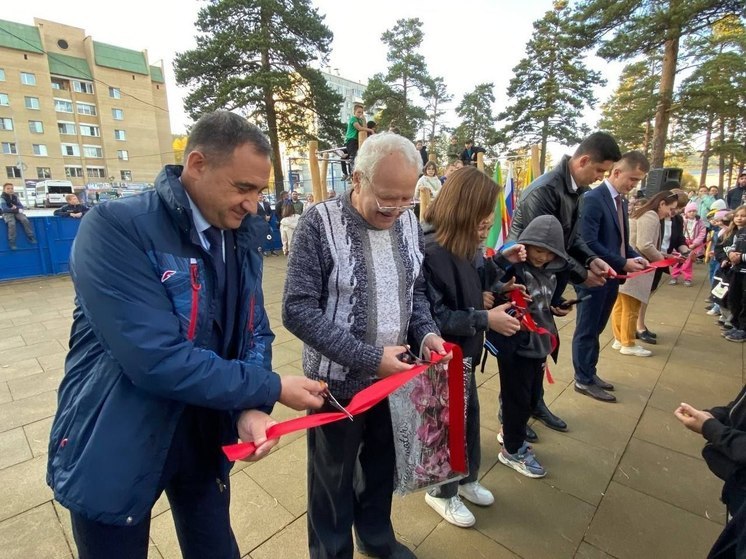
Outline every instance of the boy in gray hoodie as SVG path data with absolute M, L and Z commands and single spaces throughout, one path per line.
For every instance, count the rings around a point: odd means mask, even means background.
M 530 298 L 526 312 L 531 315 L 538 329 L 545 329 L 547 333 L 532 332 L 523 327 L 520 332 L 509 338 L 491 331 L 487 336 L 488 341 L 496 348 L 501 387 L 503 416 L 502 435 L 503 448 L 498 457 L 501 462 L 528 477 L 537 478 L 544 477 L 547 473 L 537 460 L 530 445 L 525 441 L 526 427 L 532 411 L 540 397 L 546 359 L 551 354 L 556 361 L 557 351 L 557 330 L 551 308 L 551 301 L 557 282 L 555 274 L 568 268 L 568 257 L 565 250 L 561 224 L 554 216 L 545 215 L 535 218 L 521 234 L 518 241 L 526 247 L 527 261 L 514 265 L 500 281 L 509 281 L 513 276 L 518 284 L 524 285 Z

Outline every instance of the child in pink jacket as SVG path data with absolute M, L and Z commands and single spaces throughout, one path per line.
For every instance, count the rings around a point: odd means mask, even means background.
M 690 248 L 690 253 L 684 262 L 671 267 L 671 277 L 670 284 L 674 285 L 678 283 L 678 278 L 683 275 L 685 286 L 689 287 L 692 283 L 694 261 L 703 254 L 706 234 L 706 225 L 697 214 L 697 203 L 691 202 L 686 205 L 684 212 L 684 216 L 683 231 L 686 244 Z

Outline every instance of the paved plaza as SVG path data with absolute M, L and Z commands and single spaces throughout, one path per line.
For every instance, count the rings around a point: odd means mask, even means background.
M 694 288 L 664 285 L 652 300 L 648 325 L 660 338 L 651 358 L 624 357 L 610 348 L 611 333 L 603 335 L 599 375 L 615 384 L 618 404 L 603 404 L 573 392 L 570 344 L 575 319 L 560 319 L 560 364 L 550 367 L 556 383 L 547 387 L 547 402 L 570 425 L 569 433 L 557 433 L 535 424 L 540 440 L 534 448 L 549 473 L 542 481 L 525 478 L 497 462 L 497 416 L 498 377 L 495 359 L 490 359 L 485 374 L 478 374 L 482 419 L 482 483 L 495 493 L 496 503 L 488 508 L 470 507 L 478 519 L 475 528 L 465 530 L 448 525 L 425 504 L 422 493 L 395 499 L 393 518 L 397 533 L 419 558 L 579 558 L 588 559 L 703 558 L 725 523 L 725 508 L 719 501 L 721 483 L 710 473 L 700 455 L 703 439 L 685 430 L 671 413 L 682 400 L 700 408 L 729 402 L 743 384 L 743 346 L 722 340 L 712 318 L 703 312 L 705 267 L 696 265 Z M 0 555 L 5 559 L 60 559 L 74 557 L 68 512 L 53 501 L 45 480 L 48 435 L 56 405 L 56 389 L 62 376 L 73 305 L 73 291 L 69 276 L 0 283 Z M 270 456 L 255 464 L 237 463 L 232 474 L 232 521 L 243 558 L 306 558 L 306 443 L 302 434 L 284 437 Z M 286 260 L 282 257 L 266 258 L 264 285 L 268 312 L 277 337 L 274 347 L 274 369 L 284 375 L 301 375 L 301 343 L 281 326 L 281 302 Z M 153 512 L 150 559 L 168 559 L 181 557 L 167 500 L 161 498 Z M 273 415 L 283 420 L 298 414 L 278 404 Z

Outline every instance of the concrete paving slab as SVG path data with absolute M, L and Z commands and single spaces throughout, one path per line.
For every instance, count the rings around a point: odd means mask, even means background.
M 7 349 L 0 352 L 0 366 L 5 365 L 9 365 L 17 361 L 34 358 L 38 358 L 52 354 L 57 354 L 64 349 L 56 340 L 52 340 L 12 349 Z
M 19 335 L 0 338 L 0 351 L 21 347 L 27 345 L 23 337 Z
M 585 541 L 582 542 L 575 555 L 575 559 L 615 559 L 614 557 L 602 551 L 597 548 L 592 546 Z
M 2 404 L 0 404 L 0 432 L 15 428 L 53 416 L 55 412 L 57 404 L 57 396 L 56 391 L 49 391 L 31 397 Z
M 247 470 L 246 474 L 259 484 L 264 490 L 275 498 L 282 506 L 296 517 L 306 512 L 307 501 L 306 497 L 307 477 L 307 447 L 305 438 L 301 438 L 279 449 Z
M 475 558 L 506 559 L 518 558 L 519 557 L 498 543 L 477 530 L 465 530 L 451 525 L 442 521 L 416 550 L 418 559 L 452 559 Z
M 63 352 L 51 353 L 46 355 L 38 356 L 37 359 L 39 363 L 45 371 L 64 369 L 64 364 L 68 349 L 69 349 L 67 344 L 64 340 L 58 344 L 63 348 Z
M 705 556 L 722 529 L 719 525 L 704 518 L 619 484 L 612 482 L 589 528 L 585 538 L 587 542 L 619 559 L 651 559 L 689 557 L 693 558 Z
M 12 396 L 9 388 L 7 382 L 0 382 L 0 405 L 7 402 L 12 401 Z
M 308 550 L 307 521 L 306 516 L 303 515 L 297 519 L 267 540 L 252 551 L 250 555 L 251 559 L 274 559 L 278 558 L 287 559 L 306 559 L 309 554 Z
M 529 479 L 502 465 L 493 469 L 484 477 L 484 483 L 490 487 L 499 487 L 496 497 L 496 504 L 486 508 L 474 508 L 473 512 L 477 519 L 476 529 L 524 559 L 568 558 L 572 556 L 579 545 L 596 508 L 571 495 L 538 480 Z
M 45 480 L 46 472 L 46 456 L 40 456 L 0 470 L 0 522 L 10 518 L 50 501 L 52 497 L 52 492 L 46 484 Z
M 45 419 L 25 425 L 23 428 L 27 442 L 32 452 L 34 457 L 42 455 L 47 453 L 53 417 L 50 417 Z
M 0 433 L 0 470 L 28 460 L 33 457 L 31 450 L 26 442 L 25 435 L 21 427 Z
M 400 541 L 412 548 L 419 546 L 432 531 L 441 523 L 445 522 L 425 501 L 425 491 L 420 491 L 415 493 L 404 496 L 395 495 L 392 504 L 392 523 Z
M 744 385 L 740 377 L 726 376 L 709 372 L 689 366 L 673 366 L 670 370 L 668 365 L 663 373 L 650 398 L 648 405 L 664 411 L 672 411 L 682 402 L 686 402 L 700 409 L 724 404 L 731 401 Z
M 18 379 L 13 379 L 8 381 L 8 386 L 12 394 L 13 400 L 19 400 L 33 396 L 48 391 L 56 391 L 64 374 L 64 369 L 55 369 L 31 375 Z
M 47 502 L 24 512 L 10 519 L 0 523 L 0 547 L 4 559 L 27 559 L 31 558 L 58 559 L 71 559 L 73 554 L 66 540 L 51 503 Z
M 30 359 L 14 360 L 10 363 L 6 364 L 0 364 L 0 382 L 6 382 L 12 379 L 19 378 L 44 371 L 36 358 L 30 358 Z
M 496 434 L 500 429 L 500 424 L 497 417 L 498 411 L 498 400 L 499 392 L 484 387 L 479 389 L 480 419 L 480 424 L 482 429 L 486 429 Z
M 614 475 L 614 481 L 621 484 L 718 523 L 725 524 L 725 508 L 719 498 L 723 483 L 711 473 L 704 462 L 684 454 L 633 438 L 630 443 Z M 692 492 L 691 487 L 697 487 L 697 492 Z
M 644 413 L 634 434 L 636 438 L 679 452 L 686 454 L 695 458 L 701 459 L 701 450 L 704 445 L 704 441 L 702 437 L 686 429 L 675 417 L 672 409 L 668 412 L 649 407 Z

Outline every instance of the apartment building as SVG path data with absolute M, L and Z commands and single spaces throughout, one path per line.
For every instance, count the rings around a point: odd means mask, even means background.
M 136 51 L 100 42 L 87 35 L 83 29 L 35 18 L 33 26 L 0 20 L 0 176 L 0 182 L 12 182 L 19 186 L 45 179 L 69 179 L 77 189 L 96 183 L 151 183 L 164 164 L 173 162 L 168 106 L 162 65 L 150 65 L 146 50 Z

